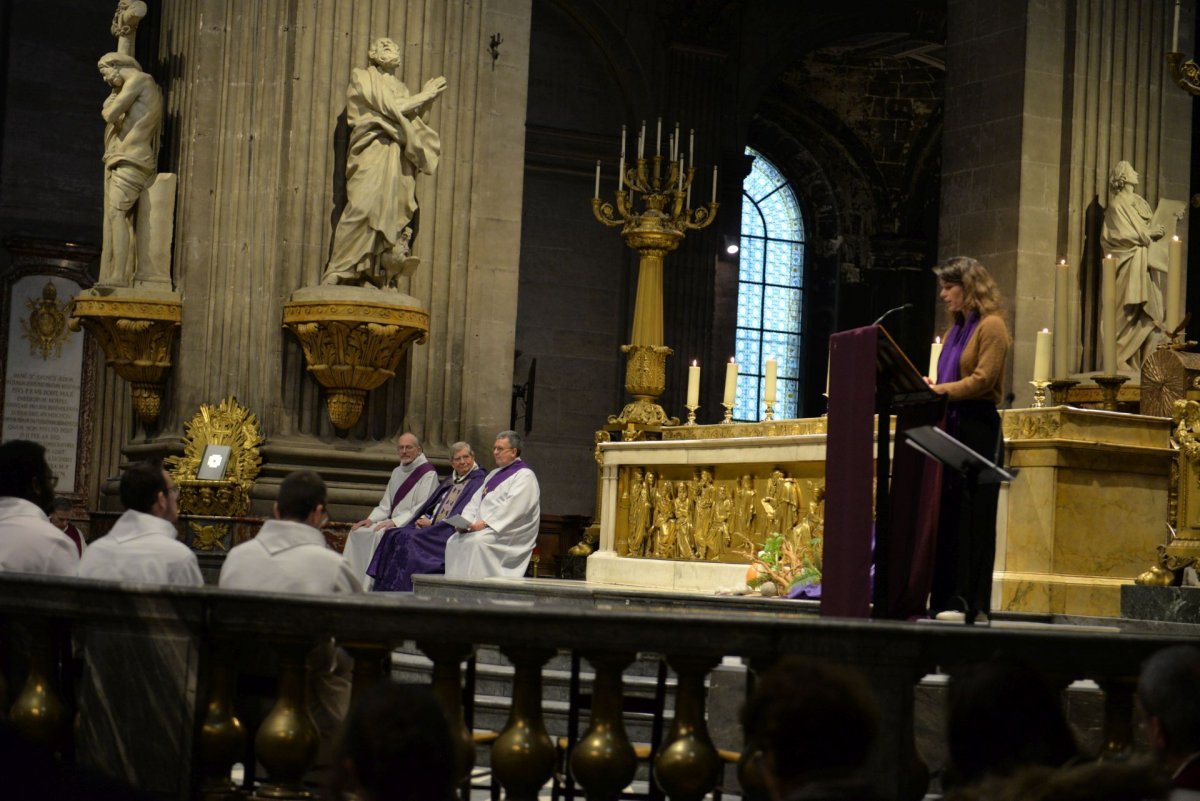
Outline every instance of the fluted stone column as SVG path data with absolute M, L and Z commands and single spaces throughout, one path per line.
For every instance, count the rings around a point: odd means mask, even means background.
M 182 337 L 157 443 L 167 450 L 201 403 L 214 403 L 231 393 L 258 415 L 269 443 L 257 497 L 269 497 L 286 470 L 302 466 L 339 469 L 342 481 L 333 485 L 333 500 L 374 504 L 383 472 L 393 466 L 394 450 L 387 441 L 403 426 L 422 434 L 434 456 L 460 438 L 482 445 L 507 424 L 515 325 L 530 0 L 445 3 L 438 0 L 366 0 L 350 3 L 303 3 L 262 0 L 180 0 L 162 6 L 157 77 L 165 90 L 167 121 L 163 146 L 180 178 L 173 273 L 184 300 Z M 399 289 L 418 298 L 431 313 L 429 343 L 414 347 L 393 383 L 371 394 L 359 426 L 343 436 L 335 433 L 324 412 L 319 388 L 307 374 L 299 346 L 281 328 L 282 305 L 295 289 L 319 282 L 345 192 L 345 92 L 352 67 L 366 66 L 369 42 L 387 35 L 402 45 L 400 76 L 414 92 L 429 78 L 444 74 L 450 84 L 428 119 L 441 136 L 443 149 L 438 174 L 418 179 L 419 228 L 413 248 L 423 265 Z M 491 33 L 504 37 L 495 63 L 486 49 Z
M 1163 52 L 1170 47 L 1172 5 L 1125 0 L 1028 0 L 1014 13 L 986 0 L 952 0 L 948 7 L 947 71 L 940 240 L 941 257 L 962 254 L 979 258 L 998 279 L 1013 324 L 1014 352 L 1010 363 L 1017 406 L 1029 405 L 1035 332 L 1053 325 L 1053 266 L 1060 257 L 1070 262 L 1073 289 L 1071 324 L 1072 371 L 1095 369 L 1092 345 L 1095 337 L 1094 300 L 1086 271 L 1084 247 L 1087 218 L 1108 203 L 1107 174 L 1116 161 L 1129 159 L 1143 177 L 1140 193 L 1154 206 L 1161 197 L 1187 199 L 1190 150 L 1190 98 L 1171 84 Z M 1185 0 L 1180 29 L 1181 48 L 1190 53 L 1193 2 Z

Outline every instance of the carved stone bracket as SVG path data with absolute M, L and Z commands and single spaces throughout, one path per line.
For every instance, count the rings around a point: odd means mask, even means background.
M 390 380 L 410 344 L 424 342 L 429 329 L 429 315 L 413 298 L 398 293 L 351 287 L 329 286 L 298 290 L 284 307 L 283 324 L 301 342 L 310 374 L 326 389 L 326 405 L 332 422 L 339 429 L 348 429 L 356 423 L 361 414 L 367 393 Z
M 182 304 L 178 294 L 173 292 L 114 291 L 107 295 L 93 290 L 82 294 L 72 302 L 69 325 L 73 331 L 84 327 L 96 340 L 104 351 L 106 362 L 122 378 L 131 383 L 133 406 L 144 425 L 152 425 L 158 418 L 164 386 L 171 368 L 171 354 L 176 335 L 181 326 Z

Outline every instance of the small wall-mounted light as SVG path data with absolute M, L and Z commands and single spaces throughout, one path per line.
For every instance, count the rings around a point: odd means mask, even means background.
M 732 255 L 738 254 L 740 250 L 740 244 L 738 238 L 730 236 L 724 236 L 724 249 L 727 254 Z

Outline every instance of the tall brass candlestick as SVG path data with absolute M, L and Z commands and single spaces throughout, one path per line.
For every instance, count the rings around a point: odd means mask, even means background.
M 656 399 L 665 391 L 665 358 L 673 352 L 663 341 L 663 266 L 665 254 L 676 249 L 688 230 L 700 230 L 712 224 L 719 204 L 714 200 L 705 207 L 691 209 L 686 201 L 695 172 L 694 162 L 685 167 L 680 148 L 675 148 L 680 157 L 672 160 L 660 154 L 647 159 L 640 156 L 619 178 L 614 203 L 607 203 L 596 197 L 591 200 L 595 218 L 607 227 L 619 227 L 627 245 L 639 252 L 639 273 L 630 344 L 620 347 L 627 356 L 625 388 L 634 398 L 620 413 L 609 417 L 609 424 L 623 426 L 626 439 L 640 438 L 641 432 L 667 425 L 678 425 L 678 419 L 667 415 Z M 640 194 L 642 209 L 637 211 L 636 200 Z

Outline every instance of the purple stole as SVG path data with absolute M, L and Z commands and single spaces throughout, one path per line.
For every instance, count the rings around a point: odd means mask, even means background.
M 531 469 L 519 458 L 506 467 L 496 472 L 484 485 L 483 492 L 484 497 L 513 475 L 523 469 Z
M 409 493 L 421 478 L 425 475 L 431 472 L 435 472 L 436 468 L 428 462 L 413 470 L 403 483 L 399 486 L 392 500 L 390 514 Z

